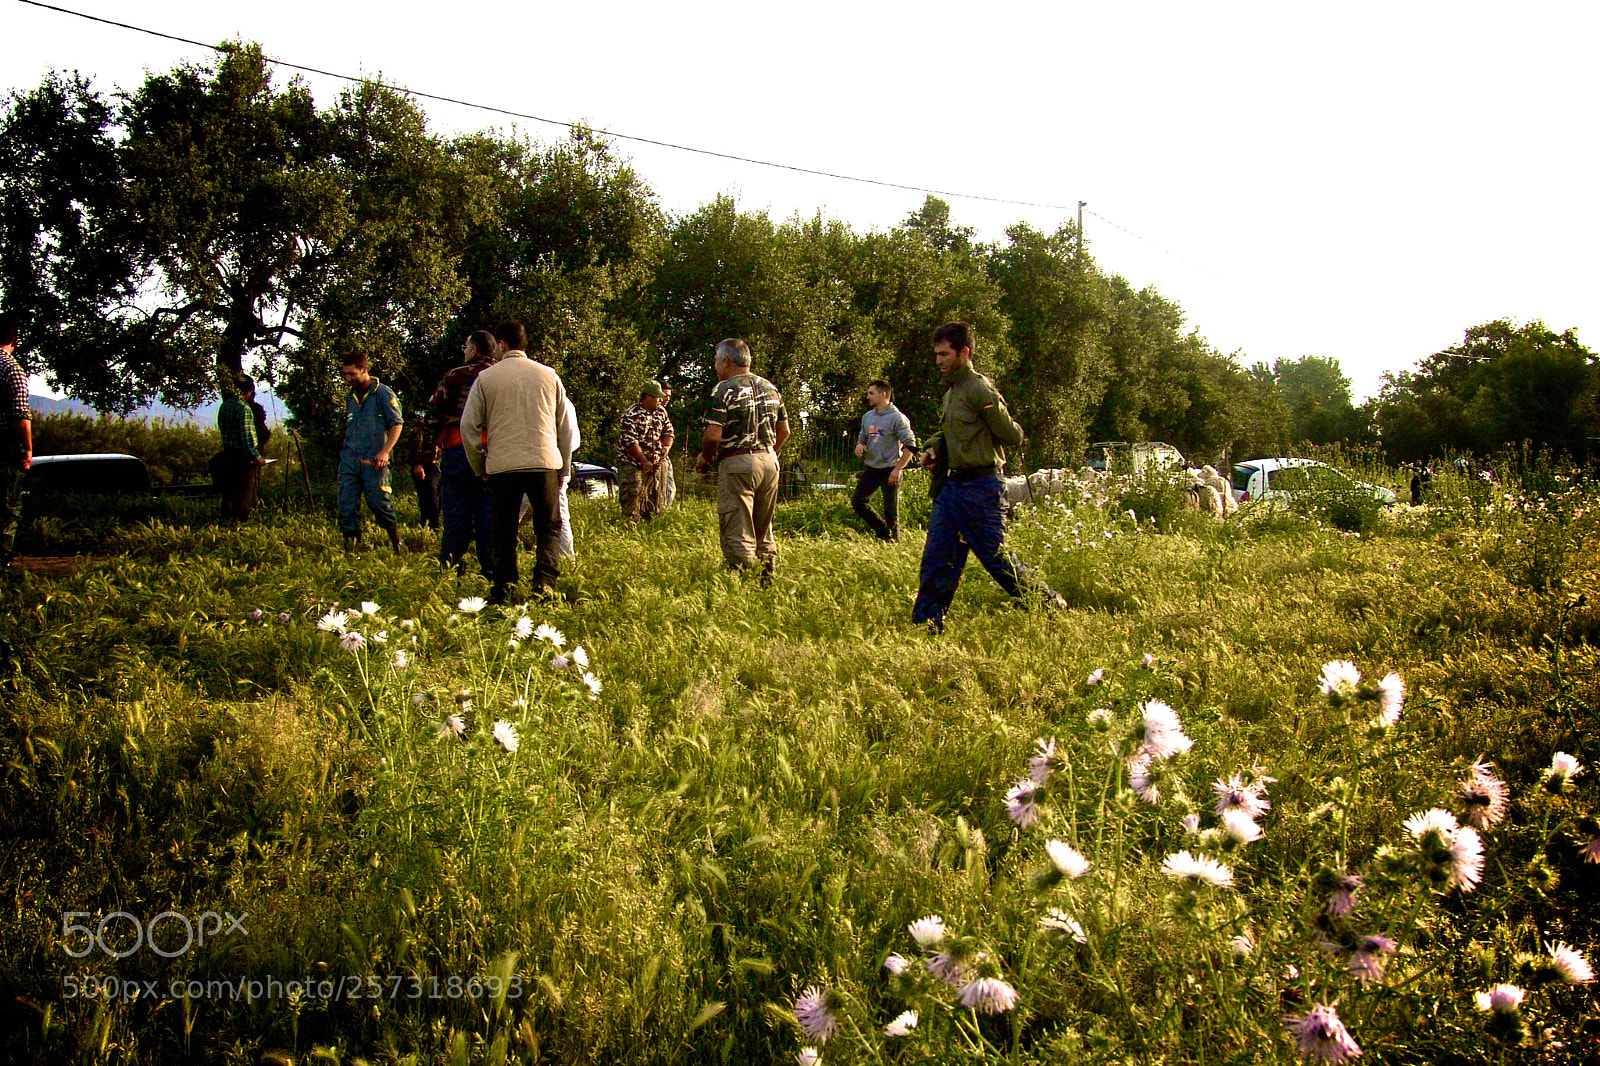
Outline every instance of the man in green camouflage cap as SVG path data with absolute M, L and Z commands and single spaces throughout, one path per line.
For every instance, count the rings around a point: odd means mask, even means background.
M 621 419 L 617 457 L 619 494 L 624 517 L 650 520 L 662 509 L 659 470 L 674 442 L 674 431 L 664 405 L 665 391 L 659 382 L 651 380 L 644 384 L 639 399 L 626 410 Z
M 715 368 L 719 380 L 712 393 L 711 404 L 696 470 L 702 472 L 715 465 L 718 473 L 717 494 L 721 547 L 731 569 L 749 568 L 761 561 L 763 582 L 771 579 L 777 554 L 772 525 L 776 507 L 780 470 L 777 455 L 791 434 L 783 399 L 773 384 L 752 372 L 750 347 L 742 339 L 727 339 L 715 346 Z

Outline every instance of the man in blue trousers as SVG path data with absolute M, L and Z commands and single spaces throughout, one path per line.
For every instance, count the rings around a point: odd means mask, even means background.
M 921 465 L 936 469 L 934 484 L 935 499 L 921 565 L 919 590 L 913 611 L 913 622 L 939 631 L 959 583 L 970 550 L 1001 587 L 1013 596 L 1022 596 L 1024 587 L 1031 587 L 1047 606 L 1064 610 L 1067 601 L 1028 571 L 1012 552 L 1003 554 L 1004 524 L 1002 470 L 1006 447 L 1020 447 L 1024 436 L 992 381 L 972 368 L 973 331 L 966 323 L 956 322 L 939 327 L 932 336 L 934 360 L 947 387 L 940 429 L 927 440 Z
M 359 545 L 361 534 L 360 500 L 364 497 L 376 523 L 385 531 L 394 550 L 401 551 L 398 523 L 391 501 L 392 485 L 390 458 L 403 430 L 400 403 L 393 392 L 370 374 L 366 355 L 352 352 L 341 360 L 341 372 L 347 386 L 345 439 L 339 462 L 337 500 L 341 529 L 348 549 Z

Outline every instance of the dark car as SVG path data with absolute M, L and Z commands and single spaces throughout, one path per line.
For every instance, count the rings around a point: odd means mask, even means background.
M 573 460 L 573 471 L 568 490 L 589 497 L 605 495 L 614 495 L 616 491 L 617 473 L 614 468 L 596 463 Z
M 107 495 L 137 494 L 148 495 L 153 491 L 148 471 L 142 460 L 132 455 L 109 453 L 90 454 L 35 456 L 23 482 L 23 492 L 31 494 L 54 493 Z

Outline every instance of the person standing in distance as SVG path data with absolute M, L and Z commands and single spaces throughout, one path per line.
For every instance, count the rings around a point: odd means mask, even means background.
M 669 448 L 660 465 L 661 484 L 660 489 L 660 510 L 664 511 L 673 505 L 677 492 L 674 467 Z M 670 383 L 663 381 L 662 386 L 664 394 L 661 401 L 663 410 L 667 412 L 670 424 L 670 405 L 673 393 L 673 389 Z
M 777 455 L 791 434 L 781 393 L 768 381 L 752 372 L 750 347 L 740 338 L 721 340 L 715 348 L 714 365 L 719 382 L 713 389 L 696 472 L 717 467 L 717 501 L 721 546 L 729 568 L 742 569 L 761 563 L 763 584 L 770 582 L 776 563 L 777 551 L 772 529 L 778 493 L 780 469 Z
M 493 511 L 488 485 L 472 469 L 465 452 L 460 425 L 461 415 L 471 388 L 480 373 L 497 362 L 495 335 L 486 330 L 476 330 L 464 341 L 462 352 L 467 362 L 446 372 L 431 395 L 429 425 L 440 447 L 440 503 L 442 526 L 440 545 L 440 567 L 456 567 L 459 575 L 464 571 L 464 554 L 469 544 L 476 540 L 476 553 L 483 576 L 492 583 L 494 564 L 492 535 Z
M 401 551 L 398 521 L 391 502 L 392 489 L 391 454 L 401 435 L 403 422 L 400 404 L 393 391 L 370 374 L 367 357 L 360 353 L 346 353 L 341 362 L 342 376 L 349 389 L 346 398 L 346 434 L 339 461 L 337 499 L 341 530 L 348 549 L 358 546 L 361 538 L 360 502 L 364 495 L 376 523 L 387 533 L 394 551 Z
M 898 493 L 904 468 L 916 457 L 916 440 L 908 419 L 892 402 L 892 388 L 882 379 L 869 383 L 867 390 L 868 411 L 863 414 L 855 452 L 856 457 L 865 459 L 851 506 L 880 540 L 893 541 L 899 538 Z M 883 517 L 879 517 L 870 504 L 871 496 L 881 488 L 883 495 Z
M 658 381 L 650 380 L 644 383 L 637 401 L 627 408 L 621 417 L 617 455 L 621 509 L 625 518 L 650 520 L 662 509 L 660 468 L 674 441 L 674 432 L 664 406 L 665 391 Z
M 21 488 L 24 474 L 32 466 L 31 411 L 27 376 L 12 353 L 19 342 L 18 324 L 11 318 L 0 318 L 0 568 L 10 568 L 15 556 L 15 542 L 21 515 Z
M 217 419 L 222 451 L 213 461 L 213 479 L 219 489 L 222 519 L 238 523 L 249 518 L 258 500 L 260 470 L 265 464 L 254 413 L 250 405 L 255 395 L 254 381 L 246 375 L 234 376 L 231 371 L 223 371 L 222 397 Z
M 526 332 L 521 322 L 503 321 L 494 331 L 499 362 L 481 372 L 470 389 L 460 422 L 463 445 L 474 474 L 488 476 L 493 505 L 494 579 L 489 602 L 503 605 L 518 581 L 517 530 L 522 499 L 529 500 L 536 541 L 537 562 L 533 584 L 534 595 L 553 595 L 559 572 L 559 517 L 561 477 L 570 465 L 571 431 L 564 384 L 553 369 L 528 357 Z
M 919 589 L 913 610 L 913 621 L 942 631 L 945 615 L 957 589 L 970 549 L 998 584 L 1012 596 L 1022 596 L 1024 582 L 1035 585 L 1047 604 L 1058 609 L 1067 607 L 1065 600 L 1047 586 L 1031 579 L 1013 553 L 1002 554 L 1004 534 L 1004 487 L 1001 475 L 1006 447 L 1020 447 L 1024 436 L 992 381 L 972 368 L 973 334 L 967 323 L 955 322 L 939 327 L 932 335 L 933 356 L 946 387 L 940 430 L 928 439 L 922 458 L 923 467 L 944 466 L 948 472 L 936 491 L 921 567 Z

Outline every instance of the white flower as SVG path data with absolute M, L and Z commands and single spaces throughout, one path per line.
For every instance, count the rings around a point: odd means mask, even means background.
M 958 996 L 962 1006 L 987 1014 L 998 1014 L 1011 1010 L 1016 1004 L 1018 997 L 1017 991 L 1004 981 L 997 978 L 980 977 L 960 989 Z
M 1505 783 L 1498 779 L 1486 763 L 1478 762 L 1469 768 L 1468 775 L 1458 782 L 1466 821 L 1477 829 L 1489 828 L 1503 821 L 1509 812 L 1509 791 Z
M 458 715 L 452 715 L 445 718 L 439 727 L 438 734 L 440 738 L 447 738 L 452 736 L 459 738 L 464 736 L 466 725 L 464 719 Z
M 1353 663 L 1343 660 L 1327 662 L 1321 671 L 1321 688 L 1324 695 L 1332 697 L 1351 695 L 1360 683 L 1361 676 L 1359 671 Z
M 333 608 L 316 623 L 319 630 L 344 634 L 351 617 L 347 612 Z
M 910 960 L 898 954 L 890 954 L 886 959 L 882 967 L 892 975 L 901 975 L 910 967 Z
M 909 1035 L 910 1031 L 916 1027 L 918 1022 L 918 1013 L 914 1010 L 907 1010 L 898 1016 L 885 1027 L 885 1034 L 892 1037 L 901 1037 Z
M 1403 707 L 1406 689 L 1403 679 L 1396 673 L 1390 671 L 1378 684 L 1380 699 L 1380 712 L 1377 722 L 1385 728 L 1392 728 L 1400 719 Z
M 584 685 L 588 687 L 591 700 L 598 700 L 602 689 L 602 685 L 599 679 L 589 672 L 584 672 L 581 679 Z
M 548 624 L 540 624 L 533 633 L 534 638 L 547 641 L 558 650 L 564 647 L 567 639 L 557 630 Z
M 1145 653 L 1143 657 L 1143 665 L 1148 668 L 1154 665 L 1155 657 L 1150 653 Z
M 797 1066 L 820 1066 L 822 1061 L 820 1053 L 813 1047 L 807 1046 L 801 1048 L 796 1057 Z
M 581 669 L 587 669 L 590 663 L 589 656 L 583 646 L 579 645 L 574 648 L 572 654 L 572 661 Z
M 1218 778 L 1213 787 L 1217 798 L 1216 813 L 1220 816 L 1230 809 L 1239 809 L 1253 819 L 1259 818 L 1271 808 L 1271 803 L 1265 797 L 1266 785 L 1270 778 L 1246 784 L 1237 773 L 1225 781 Z
M 468 597 L 460 600 L 458 604 L 458 608 L 462 613 L 474 614 L 483 610 L 486 605 L 486 600 L 482 597 Z
M 1015 784 L 1006 794 L 1007 814 L 1021 827 L 1026 828 L 1036 820 L 1039 814 L 1039 803 L 1042 791 L 1041 787 L 1030 779 L 1023 779 Z
M 534 629 L 531 619 L 524 615 L 518 618 L 514 624 L 513 639 L 517 641 L 527 640 L 532 636 Z
M 1554 966 L 1566 984 L 1586 984 L 1594 979 L 1594 970 L 1581 952 L 1563 942 L 1547 945 Z
M 1468 825 L 1458 829 L 1449 847 L 1450 859 L 1449 885 L 1467 891 L 1475 889 L 1481 879 L 1484 865 L 1484 855 L 1482 842 L 1477 830 Z
M 1491 1011 L 1505 1014 L 1516 1013 L 1519 1009 L 1525 994 L 1524 990 L 1511 984 L 1501 983 L 1486 991 L 1481 991 L 1474 994 L 1477 1007 L 1480 1011 Z
M 1203 856 L 1195 855 L 1186 850 L 1168 856 L 1163 862 L 1161 871 L 1170 878 L 1205 884 L 1214 887 L 1230 887 L 1233 883 L 1233 873 L 1227 866 Z
M 1088 859 L 1070 845 L 1062 841 L 1053 839 L 1046 842 L 1045 849 L 1052 863 L 1065 876 L 1072 879 L 1080 878 L 1087 873 L 1091 865 Z
M 1143 736 L 1143 749 L 1157 759 L 1163 759 L 1190 751 L 1193 741 L 1184 734 L 1178 716 L 1174 710 L 1163 701 L 1153 699 L 1140 705 L 1143 722 L 1140 730 Z
M 1253 953 L 1254 949 L 1253 943 L 1249 937 L 1241 934 L 1234 937 L 1229 941 L 1230 950 L 1235 957 L 1242 958 L 1247 957 Z
M 1438 808 L 1434 808 L 1424 812 L 1416 813 L 1405 820 L 1404 827 L 1419 844 L 1434 842 L 1446 845 L 1458 828 L 1455 817 L 1448 812 Z
M 1160 804 L 1161 792 L 1155 778 L 1152 755 L 1147 751 L 1142 751 L 1129 762 L 1129 787 L 1144 801 L 1151 804 Z
M 361 614 L 367 616 L 376 615 L 379 611 L 379 605 L 371 601 L 363 601 L 360 605 Z
M 1583 766 L 1576 757 L 1567 753 L 1558 751 L 1552 758 L 1551 766 L 1544 771 L 1544 782 L 1546 789 L 1554 793 L 1560 793 L 1564 791 L 1570 780 L 1583 772 Z
M 908 926 L 908 931 L 920 948 L 925 950 L 937 946 L 944 940 L 946 933 L 944 920 L 938 915 L 929 915 L 915 921 Z
M 1249 843 L 1260 839 L 1263 833 L 1257 824 L 1242 808 L 1230 808 L 1222 813 L 1223 830 L 1228 837 L 1238 843 Z
M 1193 813 L 1184 816 L 1181 820 L 1182 827 L 1187 835 L 1197 835 L 1200 831 L 1200 815 Z
M 395 650 L 394 657 L 394 662 L 397 669 L 405 669 L 408 664 L 408 653 L 403 649 Z
M 372 635 L 370 639 L 373 643 L 382 644 L 387 642 L 387 631 L 379 631 Z
M 1063 933 L 1070 937 L 1075 942 L 1081 944 L 1087 944 L 1087 936 L 1081 924 L 1075 919 L 1059 909 L 1051 908 L 1046 915 L 1038 920 L 1038 924 L 1042 929 Z
M 1090 686 L 1094 686 L 1099 684 L 1103 681 L 1104 671 L 1102 668 L 1097 668 L 1088 675 L 1085 683 Z
M 508 753 L 515 753 L 519 750 L 520 740 L 515 724 L 501 718 L 493 725 L 493 737 Z
M 340 646 L 348 651 L 355 652 L 363 649 L 367 643 L 361 632 L 351 631 L 343 634 L 339 639 Z
M 1107 707 L 1093 709 L 1086 717 L 1086 721 L 1089 726 L 1097 731 L 1104 732 L 1109 728 L 1113 720 L 1112 711 Z

